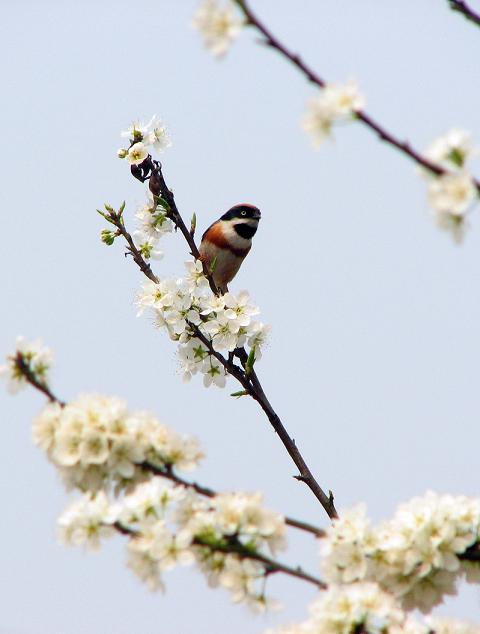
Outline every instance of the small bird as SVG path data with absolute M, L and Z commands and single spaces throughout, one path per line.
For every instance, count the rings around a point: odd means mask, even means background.
M 250 252 L 252 239 L 257 230 L 261 214 L 258 208 L 250 204 L 237 204 L 231 208 L 207 229 L 203 235 L 199 250 L 201 259 L 209 268 L 213 269 L 212 276 L 217 287 L 223 294 L 228 291 L 228 283 L 234 278 L 246 256 Z

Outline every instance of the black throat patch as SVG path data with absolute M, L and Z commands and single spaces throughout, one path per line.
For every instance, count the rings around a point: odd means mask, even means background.
M 244 223 L 239 223 L 234 225 L 235 230 L 238 235 L 245 239 L 251 239 L 255 234 L 257 230 L 258 226 L 252 226 L 248 224 Z

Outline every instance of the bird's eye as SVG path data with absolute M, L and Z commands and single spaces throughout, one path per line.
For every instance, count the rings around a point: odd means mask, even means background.
M 242 216 L 246 216 L 246 212 L 247 213 L 245 210 L 242 210 L 241 213 Z

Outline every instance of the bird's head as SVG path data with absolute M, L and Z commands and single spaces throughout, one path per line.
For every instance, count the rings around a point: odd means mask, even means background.
M 249 204 L 237 204 L 228 210 L 221 218 L 224 227 L 234 231 L 234 233 L 244 239 L 249 240 L 253 237 L 257 230 L 261 214 L 259 209 L 253 205 Z

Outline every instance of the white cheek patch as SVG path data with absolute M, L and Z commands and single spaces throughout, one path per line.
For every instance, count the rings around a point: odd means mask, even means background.
M 234 228 L 234 224 L 238 224 L 242 223 L 247 224 L 251 226 L 256 226 L 258 223 L 258 221 L 251 219 L 241 221 L 237 220 L 231 221 L 223 221 L 222 228 L 224 236 L 233 247 L 241 249 L 249 248 L 251 244 L 251 239 L 247 239 L 242 237 L 238 234 Z

